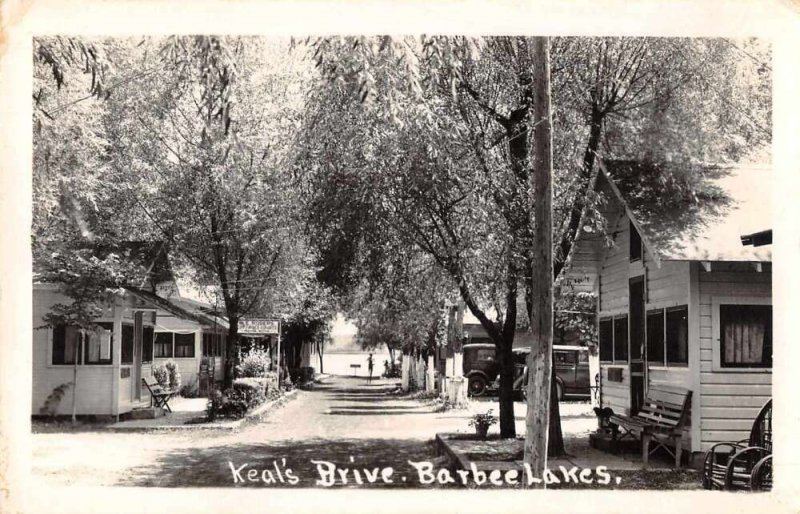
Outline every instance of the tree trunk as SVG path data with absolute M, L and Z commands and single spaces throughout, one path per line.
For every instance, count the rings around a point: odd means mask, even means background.
M 534 243 L 532 250 L 533 273 L 531 279 L 532 307 L 530 315 L 532 336 L 534 341 L 528 361 L 530 376 L 528 391 L 524 461 L 530 465 L 533 475 L 539 477 L 543 475 L 547 462 L 548 436 L 552 372 L 553 304 L 552 187 L 552 143 L 550 97 L 549 42 L 547 37 L 533 37 L 532 42 L 532 69 L 535 80 L 534 96 L 534 151 L 535 161 L 532 175 Z
M 323 341 L 318 343 L 320 373 L 324 373 L 323 364 L 323 353 L 324 345 Z
M 500 435 L 503 438 L 512 438 L 516 437 L 516 432 L 514 412 L 514 376 L 515 368 L 512 349 L 513 343 L 513 339 L 504 341 L 501 348 L 497 348 L 500 380 L 498 397 L 499 407 L 499 413 Z
M 226 339 L 226 351 L 224 385 L 224 389 L 228 389 L 232 386 L 238 355 L 238 325 L 239 319 L 236 317 L 229 317 L 229 328 Z
M 547 453 L 548 457 L 558 457 L 566 455 L 566 451 L 564 446 L 563 435 L 560 416 L 560 407 L 557 394 L 555 374 L 555 368 L 551 367 L 551 374 L 550 411 L 549 421 L 548 438 L 548 446 Z

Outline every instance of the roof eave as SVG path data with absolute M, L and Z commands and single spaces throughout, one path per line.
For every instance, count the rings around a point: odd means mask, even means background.
M 609 175 L 609 174 L 602 159 L 598 159 L 598 163 L 600 171 L 604 176 L 612 191 L 617 199 L 622 205 L 627 216 L 636 229 L 642 241 L 645 248 L 655 262 L 657 267 L 661 268 L 662 257 L 659 253 L 657 249 L 647 237 L 641 226 L 626 202 L 621 192 Z

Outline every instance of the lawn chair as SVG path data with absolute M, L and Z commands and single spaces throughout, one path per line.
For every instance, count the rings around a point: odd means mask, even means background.
M 164 388 L 156 382 L 148 383 L 146 379 L 142 377 L 142 383 L 147 389 L 150 394 L 151 400 L 150 406 L 153 407 L 166 408 L 167 411 L 171 413 L 171 409 L 168 403 L 171 398 L 177 394 L 177 392 L 170 389 Z
M 772 400 L 769 400 L 761 409 L 752 426 L 749 439 L 737 442 L 725 442 L 715 444 L 706 454 L 704 460 L 702 482 L 704 489 L 735 490 L 763 490 L 771 488 L 772 478 L 771 456 L 772 452 Z

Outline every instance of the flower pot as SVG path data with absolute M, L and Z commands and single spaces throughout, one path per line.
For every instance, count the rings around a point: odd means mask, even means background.
M 489 427 L 488 425 L 476 425 L 475 428 L 477 437 L 481 439 L 485 439 L 487 436 L 488 431 Z

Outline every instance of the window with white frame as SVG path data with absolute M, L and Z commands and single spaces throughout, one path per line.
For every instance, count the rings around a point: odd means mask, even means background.
M 712 329 L 712 370 L 730 372 L 767 372 L 771 370 L 773 357 L 773 330 L 771 298 L 767 296 L 743 296 L 711 297 Z
M 772 367 L 772 305 L 732 304 L 719 304 L 719 360 L 721 367 L 759 367 L 768 368 Z
M 51 363 L 55 365 L 73 365 L 77 362 L 79 364 L 93 365 L 112 364 L 112 341 L 113 323 L 102 322 L 95 325 L 94 329 L 86 330 L 82 338 L 79 327 L 59 325 L 52 329 L 52 348 Z
M 172 333 L 168 332 L 159 332 L 155 334 L 154 345 L 154 358 L 169 358 L 173 357 L 173 340 Z
M 618 316 L 601 318 L 599 324 L 599 334 L 600 360 L 603 362 L 627 363 L 628 359 L 628 315 L 620 315 Z
M 647 360 L 652 365 L 662 366 L 675 365 L 684 366 L 688 364 L 688 309 L 686 305 L 668 308 L 649 310 L 647 314 Z
M 154 351 L 155 358 L 195 358 L 195 333 L 189 333 L 159 332 L 155 334 Z

